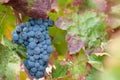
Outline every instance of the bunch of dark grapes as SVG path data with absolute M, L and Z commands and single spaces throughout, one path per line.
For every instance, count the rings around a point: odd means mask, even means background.
M 42 18 L 38 19 L 30 19 L 29 22 L 20 24 L 20 25 L 16 27 L 16 31 L 15 29 L 12 34 L 12 38 L 13 42 L 17 43 L 18 44 L 22 44 L 26 47 L 27 51 L 27 58 L 24 62 L 24 64 L 26 67 L 28 71 L 32 77 L 32 78 L 36 78 L 36 79 L 44 77 L 44 75 L 46 68 L 48 64 L 50 54 L 53 50 L 53 47 L 51 45 L 51 39 L 48 33 L 48 27 L 50 27 L 54 25 L 54 22 L 48 18 L 49 19 L 45 19 Z

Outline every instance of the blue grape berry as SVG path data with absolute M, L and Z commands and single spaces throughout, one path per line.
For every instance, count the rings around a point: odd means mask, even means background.
M 35 67 L 39 67 L 41 65 L 39 63 L 35 63 Z
M 29 48 L 34 49 L 36 47 L 36 43 L 34 42 L 30 42 L 29 44 Z
M 34 67 L 35 66 L 34 62 L 28 61 L 28 64 L 30 67 Z
M 31 68 L 31 72 L 36 73 L 37 71 L 38 70 L 34 67 L 35 68 Z
M 39 70 L 36 74 L 36 76 L 37 78 L 42 77 L 45 75 L 40 71 Z
M 44 55 L 44 57 L 42 57 L 42 60 L 46 62 L 49 61 L 49 55 Z
M 48 46 L 47 49 L 48 54 L 49 53 L 53 51 L 53 50 L 52 46 Z
M 36 54 L 39 54 L 41 51 L 42 50 L 38 47 L 37 46 L 34 50 Z
M 38 60 L 40 57 L 39 55 L 34 55 L 34 57 L 33 55 L 34 59 Z
M 14 41 L 17 41 L 19 38 L 20 37 L 16 34 L 12 34 L 14 35 L 12 36 Z
M 33 62 L 36 60 L 32 57 L 30 57 L 30 61 L 34 61 Z
M 48 24 L 49 26 L 53 26 L 54 25 L 54 21 L 50 20 L 48 20 Z
M 44 66 L 39 66 L 38 70 L 42 71 L 43 70 L 45 69 Z

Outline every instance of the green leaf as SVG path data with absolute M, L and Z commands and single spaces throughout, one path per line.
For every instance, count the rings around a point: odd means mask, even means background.
M 102 55 L 97 55 L 97 53 L 95 54 L 90 54 L 92 55 L 88 56 L 89 61 L 87 62 L 89 63 L 96 69 L 102 71 L 103 71 L 104 67 L 103 66 L 103 61 L 104 59 L 107 55 L 106 54 Z M 104 54 L 102 53 L 98 53 L 99 54 Z
M 16 52 L 14 52 L 5 46 L 1 44 L 0 45 L 0 77 L 4 77 L 5 79 L 6 80 L 10 79 L 15 80 L 16 73 L 18 73 L 18 71 L 20 68 L 19 69 L 20 63 L 20 58 L 14 53 Z M 16 67 L 17 65 L 17 69 Z
M 120 20 L 120 13 L 119 15 L 120 11 L 120 4 L 117 5 L 112 7 L 112 9 L 110 13 L 111 25 L 113 28 L 117 28 L 120 27 L 120 22 L 119 24 Z
M 7 27 L 12 27 L 13 29 L 16 23 L 16 19 L 13 13 L 13 12 L 10 7 L 6 6 L 5 6 L 0 3 L 0 42 L 2 38 L 2 37 L 6 32 Z
M 0 43 L 0 54 L 2 54 L 5 49 L 4 45 Z
M 65 39 L 66 33 L 66 31 L 59 29 L 55 27 L 51 27 L 49 30 L 50 37 L 51 35 L 53 38 L 52 42 L 55 48 L 59 54 L 60 55 L 64 55 L 64 57 L 67 49 L 67 44 Z
M 84 6 L 88 8 L 90 8 L 97 9 L 97 5 L 95 4 L 95 0 L 85 0 L 84 3 L 85 1 L 85 5 Z
M 59 14 L 55 13 L 53 13 L 49 12 L 48 15 L 50 18 L 51 19 L 55 21 L 56 21 L 59 16 Z
M 86 3 L 82 6 L 88 9 L 93 9 L 97 11 L 105 12 L 106 10 L 107 5 L 107 1 L 105 0 L 84 0 L 84 3 Z
M 56 61 L 55 63 L 56 69 L 52 71 L 52 78 L 61 78 L 65 76 L 66 76 L 67 71 L 68 67 L 67 65 L 60 65 L 60 61 Z
M 21 58 L 26 58 L 26 52 L 27 54 L 25 47 L 21 45 L 18 45 L 12 42 L 5 37 L 3 37 L 3 39 L 4 45 L 12 51 L 13 51 L 18 54 Z
M 104 23 L 104 18 L 101 16 L 97 17 L 97 13 L 89 11 L 87 11 L 83 14 L 73 14 L 72 21 L 73 19 L 73 23 L 71 23 L 71 27 L 70 25 L 67 31 L 69 34 L 74 35 L 79 35 L 80 39 L 85 43 L 87 44 L 87 48 L 88 50 L 90 49 L 99 48 L 101 44 L 101 42 L 106 42 L 107 38 L 107 31 L 106 33 L 107 26 L 105 22 Z
M 90 73 L 86 78 L 86 80 L 97 80 L 96 77 L 96 69 L 93 68 L 93 70 L 92 68 Z
M 84 51 L 82 48 L 79 53 L 79 56 L 78 57 L 74 59 L 72 64 L 69 64 L 70 66 L 69 65 L 70 71 L 74 76 L 76 78 L 78 78 L 80 74 L 81 75 L 86 75 L 87 73 L 86 68 L 87 70 L 87 64 L 86 64 L 88 60 L 87 57 L 87 56 Z
M 58 0 L 58 4 L 60 8 L 66 8 L 68 4 L 71 4 L 72 2 L 72 0 L 65 0 L 67 1 Z
M 13 63 L 8 63 L 5 70 L 6 70 L 5 73 L 6 80 L 12 79 L 10 80 L 16 80 L 16 78 L 19 74 L 20 68 L 20 62 L 19 64 Z
M 67 76 L 65 76 L 61 78 L 55 78 L 51 80 L 77 80 L 75 79 L 74 79 L 66 75 Z

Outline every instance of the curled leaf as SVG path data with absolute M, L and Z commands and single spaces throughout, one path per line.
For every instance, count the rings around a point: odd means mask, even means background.
M 85 46 L 83 42 L 80 38 L 80 37 L 76 35 L 72 35 L 68 34 L 66 36 L 66 41 L 67 39 L 68 47 L 71 55 L 72 54 L 80 51 L 81 48 Z

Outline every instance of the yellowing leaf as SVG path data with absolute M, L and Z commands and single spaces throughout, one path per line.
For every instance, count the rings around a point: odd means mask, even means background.
M 11 24 L 10 23 L 6 23 L 7 28 L 6 29 L 6 34 L 5 32 L 6 37 L 10 40 L 12 40 L 12 32 L 13 28 Z
M 24 71 L 20 71 L 20 80 L 26 80 L 27 78 L 27 76 L 25 72 Z

